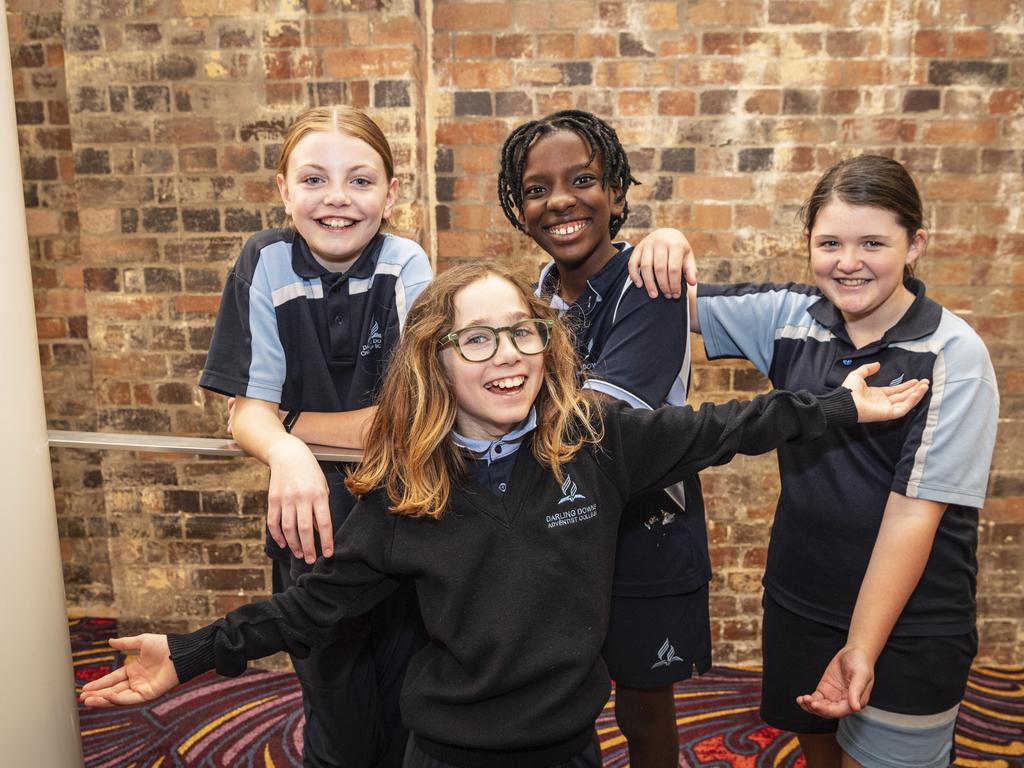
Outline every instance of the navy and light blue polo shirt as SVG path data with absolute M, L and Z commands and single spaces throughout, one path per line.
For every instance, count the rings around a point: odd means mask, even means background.
M 770 596 L 794 613 L 841 628 L 847 628 L 890 492 L 947 504 L 924 574 L 893 630 L 893 635 L 934 635 L 967 633 L 974 627 L 978 509 L 983 505 L 995 437 L 999 398 L 993 369 L 984 343 L 965 321 L 926 297 L 923 282 L 906 281 L 916 299 L 901 319 L 877 341 L 859 349 L 849 339 L 841 313 L 816 288 L 795 284 L 700 285 L 698 292 L 698 316 L 708 358 L 745 357 L 779 388 L 822 394 L 840 385 L 851 369 L 876 360 L 882 367 L 868 382 L 879 387 L 912 378 L 928 378 L 932 384 L 924 400 L 904 420 L 846 427 L 806 444 L 787 444 L 778 449 L 782 489 L 774 521 L 764 582 Z
M 644 290 L 636 288 L 628 276 L 628 260 L 632 247 L 625 243 L 615 243 L 618 253 L 588 281 L 587 290 L 569 306 L 558 295 L 558 273 L 553 261 L 542 270 L 537 292 L 558 309 L 572 332 L 583 370 L 583 388 L 598 391 L 640 409 L 651 410 L 665 405 L 685 405 L 690 372 L 688 307 L 685 301 L 649 297 Z M 624 597 L 648 597 L 690 592 L 709 582 L 711 574 L 703 502 L 698 476 L 676 486 L 638 498 L 627 507 L 618 545 L 613 593 Z
M 372 405 L 381 385 L 388 357 L 398 341 L 409 307 L 432 277 L 429 261 L 421 247 L 410 240 L 379 233 L 345 273 L 329 272 L 314 258 L 303 238 L 293 229 L 268 229 L 250 237 L 227 278 L 207 358 L 199 383 L 203 387 L 230 396 L 238 395 L 278 403 L 282 409 L 327 412 L 349 411 Z M 348 512 L 331 506 L 336 527 Z M 285 553 L 269 540 L 275 551 Z

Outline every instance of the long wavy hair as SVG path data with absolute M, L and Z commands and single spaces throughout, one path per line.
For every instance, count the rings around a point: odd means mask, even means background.
M 453 483 L 465 480 L 468 470 L 451 434 L 459 407 L 441 355 L 440 338 L 453 329 L 456 296 L 461 289 L 491 274 L 514 285 L 532 316 L 555 320 L 544 358 L 544 378 L 535 402 L 538 423 L 529 447 L 539 463 L 548 466 L 560 483 L 563 479 L 561 469 L 585 445 L 600 440 L 602 429 L 599 412 L 579 390 L 577 358 L 568 333 L 547 303 L 535 297 L 528 283 L 501 268 L 473 263 L 449 269 L 433 280 L 410 309 L 401 341 L 395 349 L 378 401 L 378 409 L 366 435 L 363 461 L 347 478 L 346 485 L 353 494 L 364 495 L 378 488 L 386 489 L 392 513 L 414 517 L 440 518 L 447 507 Z

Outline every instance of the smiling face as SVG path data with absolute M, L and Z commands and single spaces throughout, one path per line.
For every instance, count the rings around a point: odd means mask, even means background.
M 314 130 L 303 136 L 294 146 L 288 159 L 286 173 L 277 175 L 277 183 L 285 208 L 298 232 L 305 239 L 313 254 L 324 267 L 333 271 L 345 270 L 357 258 L 376 233 L 395 202 L 398 181 L 388 177 L 381 156 L 365 141 L 334 130 Z
M 456 430 L 465 437 L 492 440 L 506 434 L 527 416 L 540 390 L 544 374 L 544 353 L 526 355 L 518 351 L 506 332 L 499 335 L 498 350 L 492 358 L 483 362 L 466 362 L 452 345 L 448 345 L 441 352 L 441 360 L 452 386 L 457 403 Z M 451 331 L 477 325 L 505 327 L 532 316 L 517 287 L 497 275 L 487 275 L 461 288 L 454 296 L 455 314 Z
M 835 197 L 819 209 L 808 239 L 811 269 L 816 285 L 841 312 L 850 331 L 878 338 L 898 321 L 913 301 L 913 294 L 903 286 L 904 268 L 914 263 L 923 249 L 926 239 L 925 231 L 920 229 L 911 237 L 892 211 L 872 206 L 852 206 Z
M 616 253 L 611 241 L 609 225 L 612 215 L 620 215 L 624 207 L 623 201 L 616 201 L 617 189 L 602 186 L 602 160 L 599 154 L 590 161 L 591 149 L 582 137 L 572 131 L 558 130 L 539 137 L 529 149 L 522 181 L 523 199 L 520 221 L 527 233 L 554 259 L 563 277 L 569 272 L 578 273 L 583 280 L 596 273 Z

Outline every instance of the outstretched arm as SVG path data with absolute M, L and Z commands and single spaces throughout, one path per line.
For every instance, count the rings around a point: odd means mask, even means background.
M 79 698 L 80 702 L 89 707 L 106 707 L 137 704 L 157 698 L 180 683 L 170 656 L 166 635 L 144 634 L 132 637 L 114 638 L 108 641 L 113 648 L 128 653 L 137 652 L 139 656 L 106 676 L 90 682 L 84 686 Z
M 311 444 L 345 448 L 362 448 L 365 434 L 377 409 L 377 405 L 349 411 L 331 412 L 319 412 L 303 411 L 295 422 L 290 433 L 306 443 Z M 228 433 L 234 435 L 236 397 L 228 400 Z M 289 411 L 278 409 L 278 417 L 283 421 Z
M 679 299 L 684 289 L 684 282 L 692 286 L 697 285 L 697 272 L 693 250 L 684 234 L 677 229 L 663 228 L 652 231 L 635 247 L 629 259 L 628 270 L 633 283 L 639 288 L 645 288 L 652 299 L 658 297 L 659 291 L 668 298 Z
M 797 697 L 797 702 L 806 712 L 828 718 L 838 718 L 860 710 L 868 702 L 874 679 L 874 665 L 899 617 L 925 569 L 937 529 L 946 508 L 946 504 L 920 499 L 913 499 L 894 492 L 889 495 L 878 536 L 857 599 L 846 644 L 830 662 L 814 692 Z

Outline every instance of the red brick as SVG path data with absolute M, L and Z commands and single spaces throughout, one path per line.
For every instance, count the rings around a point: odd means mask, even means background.
M 512 66 L 507 62 L 500 61 L 472 62 L 458 61 L 451 64 L 450 69 L 452 80 L 452 84 L 459 88 L 495 89 L 508 87 L 512 82 Z
M 914 35 L 914 41 L 913 46 L 915 55 L 920 56 L 933 58 L 946 56 L 948 49 L 946 32 L 942 30 L 917 30 Z
M 577 38 L 577 54 L 581 59 L 602 58 L 614 58 L 617 54 L 617 38 L 611 34 L 603 33 L 589 33 L 587 34 L 579 34 Z
M 502 30 L 511 26 L 510 6 L 505 3 L 466 3 L 452 2 L 434 4 L 433 27 L 438 30 Z
M 220 295 L 197 295 L 187 296 L 177 296 L 174 300 L 174 307 L 176 311 L 186 313 L 215 315 L 219 307 Z
M 998 122 L 991 120 L 974 122 L 946 121 L 937 121 L 925 125 L 923 138 L 926 144 L 969 144 L 973 143 L 988 144 L 994 142 L 997 135 Z
M 487 34 L 467 34 L 454 36 L 454 56 L 461 58 L 479 58 L 494 56 L 494 36 Z
M 539 34 L 536 39 L 537 53 L 538 57 L 547 59 L 558 60 L 572 59 L 575 54 L 575 35 L 571 33 L 552 33 L 550 34 Z
M 500 121 L 486 121 L 472 122 L 461 120 L 450 122 L 438 122 L 435 139 L 438 145 L 478 144 L 483 145 L 488 144 L 498 146 L 503 142 L 508 132 L 505 123 Z
M 495 55 L 499 58 L 507 59 L 522 58 L 531 58 L 534 54 L 533 41 L 532 36 L 521 34 L 503 34 L 495 37 Z
M 696 94 L 691 91 L 674 90 L 676 91 L 659 91 L 658 96 L 658 112 L 662 115 L 687 116 L 696 114 Z
M 989 55 L 989 33 L 985 30 L 973 30 L 971 31 L 953 31 L 952 36 L 952 54 L 953 58 L 982 59 Z
M 719 0 L 691 0 L 685 7 L 685 21 L 690 26 L 729 27 L 761 26 L 765 23 L 764 4 L 761 0 L 730 0 L 726 2 Z
M 654 105 L 652 97 L 650 93 L 646 91 L 621 91 L 616 94 L 616 111 L 618 115 L 625 116 L 631 116 L 648 115 L 654 113 Z
M 988 107 L 988 113 L 994 115 L 1007 115 L 1019 113 L 1024 93 L 1020 90 L 999 89 L 991 92 L 989 96 Z
M 323 55 L 324 72 L 334 77 L 349 78 L 364 76 L 383 77 L 410 74 L 414 63 L 409 48 L 340 48 L 326 50 Z
M 708 32 L 703 35 L 702 42 L 702 46 L 704 54 L 709 55 L 719 55 L 734 56 L 740 53 L 740 34 L 736 32 Z
M 681 198 L 692 201 L 704 200 L 747 201 L 753 193 L 752 180 L 749 176 L 733 177 L 727 177 L 721 176 L 715 177 L 683 175 L 675 180 L 676 194 Z

